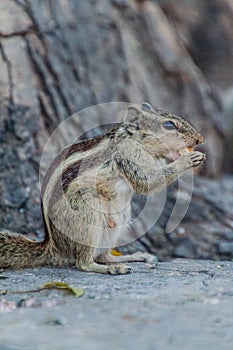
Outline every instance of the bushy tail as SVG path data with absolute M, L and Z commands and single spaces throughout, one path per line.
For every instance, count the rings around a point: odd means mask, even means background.
M 35 242 L 25 237 L 21 234 L 8 231 L 0 231 L 0 268 L 5 268 L 18 269 L 28 267 L 32 267 L 41 266 L 45 265 L 48 259 L 49 255 L 47 241 L 41 242 Z

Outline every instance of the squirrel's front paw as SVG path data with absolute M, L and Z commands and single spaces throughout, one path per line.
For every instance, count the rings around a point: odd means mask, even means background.
M 192 151 L 194 152 L 186 153 L 186 154 L 182 156 L 182 157 L 183 162 L 184 160 L 188 162 L 188 164 L 192 167 L 196 167 L 200 165 L 206 159 L 206 155 L 204 153 L 197 151 Z

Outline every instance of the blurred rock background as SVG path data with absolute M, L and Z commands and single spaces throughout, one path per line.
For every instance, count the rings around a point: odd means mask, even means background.
M 233 255 L 233 114 L 233 76 L 232 72 L 233 54 L 233 4 L 231 0 L 88 0 L 1 0 L 0 7 L 0 226 L 39 237 L 43 237 L 43 226 L 40 209 L 40 195 L 38 177 L 41 155 L 46 142 L 55 128 L 70 115 L 82 109 L 96 104 L 119 101 L 140 103 L 145 100 L 154 105 L 184 116 L 205 135 L 206 142 L 202 149 L 207 153 L 207 159 L 200 175 L 196 177 L 192 201 L 184 220 L 172 233 L 165 233 L 165 227 L 175 201 L 176 185 L 170 189 L 163 213 L 153 228 L 138 241 L 121 249 L 125 251 L 145 250 L 155 253 L 163 260 L 173 257 L 225 259 L 232 259 Z M 143 205 L 143 198 L 135 198 L 135 207 L 138 211 Z

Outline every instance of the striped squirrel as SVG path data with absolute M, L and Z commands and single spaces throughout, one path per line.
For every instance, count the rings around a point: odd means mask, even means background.
M 44 218 L 46 235 L 43 242 L 36 242 L 28 239 L 21 234 L 4 230 L 0 231 L 0 268 L 7 268 L 16 269 L 49 265 L 66 266 L 70 264 L 75 264 L 76 268 L 83 271 L 114 274 L 125 274 L 130 272 L 131 268 L 121 262 L 143 261 L 156 264 L 156 257 L 147 253 L 138 252 L 130 255 L 117 256 L 111 255 L 111 248 L 117 245 L 119 238 L 127 234 L 127 226 L 130 222 L 131 216 L 131 207 L 130 203 L 133 193 L 146 194 L 159 191 L 176 180 L 178 176 L 190 168 L 200 165 L 205 158 L 204 154 L 192 149 L 197 145 L 203 142 L 203 137 L 189 123 L 179 116 L 154 108 L 149 103 L 145 102 L 140 105 L 132 104 L 126 109 L 124 122 L 117 124 L 102 135 L 75 143 L 63 149 L 52 163 L 44 179 L 41 192 L 42 200 L 42 210 Z

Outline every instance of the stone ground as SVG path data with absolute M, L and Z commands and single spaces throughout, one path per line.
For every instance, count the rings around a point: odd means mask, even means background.
M 233 262 L 224 262 L 181 260 L 176 260 L 169 262 L 159 263 L 156 269 L 152 270 L 146 264 L 133 263 L 134 272 L 129 275 L 114 276 L 85 273 L 70 269 L 60 269 L 48 268 L 18 271 L 6 271 L 0 274 L 0 290 L 23 290 L 37 288 L 49 281 L 64 281 L 70 284 L 85 289 L 85 295 L 78 299 L 64 291 L 60 291 L 55 289 L 45 290 L 38 293 L 14 294 L 1 296 L 0 303 L 0 350 L 22 350 L 78 349 L 93 350 L 117 349 L 152 350 L 181 350 L 218 350 L 233 349 Z

